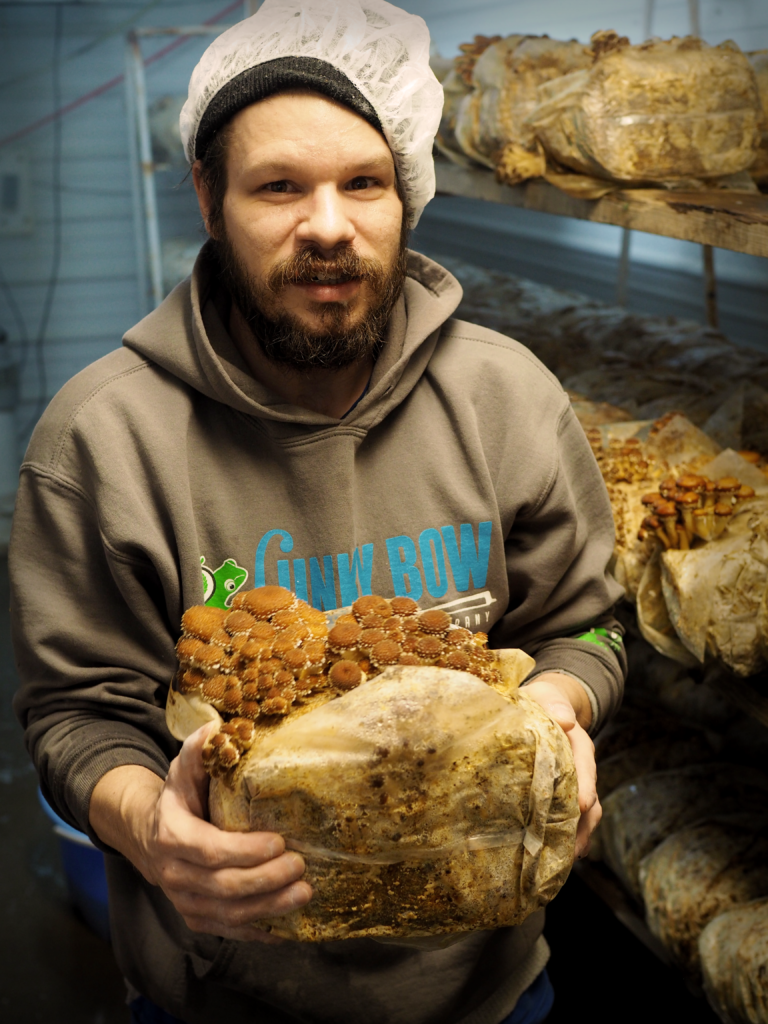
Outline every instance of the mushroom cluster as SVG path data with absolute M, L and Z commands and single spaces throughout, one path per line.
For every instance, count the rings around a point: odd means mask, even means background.
M 194 695 L 214 706 L 224 719 L 223 727 L 206 744 L 203 757 L 210 775 L 221 775 L 231 770 L 253 743 L 257 725 L 272 726 L 293 711 L 339 696 L 392 665 L 429 665 L 469 672 L 490 684 L 500 681 L 494 653 L 487 648 L 487 635 L 455 626 L 446 612 L 434 609 L 422 612 L 415 601 L 404 596 L 388 600 L 374 595 L 360 597 L 352 606 L 350 614 L 341 615 L 329 632 L 326 616 L 282 587 L 265 586 L 235 596 L 230 610 L 198 605 L 187 610 L 182 619 L 182 635 L 176 646 L 179 663 L 176 685 L 181 694 Z
M 624 440 L 610 439 L 608 448 L 604 448 L 601 431 L 597 428 L 592 428 L 586 431 L 588 441 L 595 457 L 606 485 L 618 483 L 635 483 L 648 478 L 649 463 L 643 451 L 640 441 L 633 436 Z
M 670 477 L 661 482 L 658 492 L 646 494 L 641 500 L 650 513 L 643 519 L 638 535 L 641 541 L 650 536 L 656 536 L 666 550 L 673 549 L 688 550 L 693 546 L 695 538 L 707 543 L 723 533 L 736 510 L 755 495 L 754 489 L 741 483 L 737 477 L 725 477 L 715 480 L 689 473 L 676 478 Z

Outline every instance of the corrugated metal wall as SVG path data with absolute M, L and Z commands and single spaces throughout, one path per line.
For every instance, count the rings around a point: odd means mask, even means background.
M 44 402 L 77 370 L 120 344 L 121 335 L 140 316 L 123 84 L 119 82 L 87 98 L 123 73 L 126 32 L 131 25 L 198 24 L 225 11 L 229 4 L 162 0 L 85 0 L 77 3 L 27 2 L 0 3 L 0 156 L 19 147 L 30 155 L 35 231 L 24 237 L 0 237 L 0 324 L 23 349 L 24 362 L 18 423 L 22 446 Z M 584 0 L 578 5 L 566 0 L 493 0 L 469 3 L 465 0 L 406 0 L 405 7 L 425 17 L 442 54 L 451 56 L 459 42 L 479 33 L 540 32 L 586 40 L 595 28 L 611 26 L 637 40 L 642 36 L 644 0 Z M 746 48 L 768 47 L 768 4 L 763 0 L 701 0 L 701 33 L 712 43 L 730 37 Z M 615 252 L 618 244 L 616 229 L 541 216 L 509 220 L 508 231 L 602 252 Z M 159 176 L 164 236 L 202 237 L 191 186 L 178 171 Z M 184 42 L 146 69 L 150 98 L 184 92 L 190 71 L 207 43 L 199 38 Z M 632 257 L 661 265 L 684 266 L 699 258 L 694 246 L 638 235 Z M 54 62 L 59 47 L 60 105 L 78 104 L 59 120 L 61 157 L 58 167 L 59 190 L 53 194 L 55 130 L 51 122 L 17 138 L 13 138 L 54 110 Z M 689 25 L 687 0 L 656 0 L 653 27 L 656 35 L 685 34 Z M 768 262 L 719 252 L 718 270 L 726 276 L 768 284 Z M 169 38 L 153 38 L 142 43 L 147 57 L 169 45 Z M 57 275 L 54 266 L 55 230 L 60 230 L 61 257 Z M 39 332 L 48 295 L 53 300 L 44 337 Z M 241 4 L 223 18 L 226 24 L 241 17 Z M 56 226 L 56 196 L 60 201 L 60 219 Z

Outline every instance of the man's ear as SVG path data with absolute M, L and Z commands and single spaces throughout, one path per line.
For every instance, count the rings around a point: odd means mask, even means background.
M 192 167 L 192 175 L 194 187 L 196 192 L 200 211 L 206 230 L 211 238 L 212 236 L 215 240 L 216 236 L 211 226 L 210 210 L 212 205 L 210 193 L 202 173 L 202 165 L 200 160 L 196 160 Z

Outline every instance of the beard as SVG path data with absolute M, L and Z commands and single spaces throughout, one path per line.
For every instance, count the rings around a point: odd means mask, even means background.
M 375 258 L 361 256 L 351 245 L 340 246 L 329 260 L 311 245 L 275 264 L 265 282 L 258 281 L 247 269 L 224 230 L 214 244 L 221 280 L 269 360 L 298 372 L 320 369 L 338 370 L 365 359 L 376 359 L 382 347 L 386 328 L 405 281 L 407 232 L 402 231 L 397 254 L 388 268 Z M 357 313 L 341 302 L 312 302 L 311 307 L 320 324 L 312 328 L 282 306 L 281 296 L 289 285 L 315 282 L 318 277 L 344 281 L 355 280 L 366 284 L 370 298 L 367 308 Z

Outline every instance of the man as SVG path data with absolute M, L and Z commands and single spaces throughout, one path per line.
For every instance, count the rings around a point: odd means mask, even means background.
M 610 612 L 621 591 L 605 572 L 614 539 L 607 497 L 585 438 L 557 381 L 521 345 L 452 317 L 462 291 L 445 269 L 405 249 L 406 235 L 435 189 L 430 147 L 440 114 L 441 92 L 427 65 L 428 37 L 423 22 L 380 0 L 267 1 L 258 13 L 214 41 L 194 73 L 181 123 L 209 236 L 192 276 L 124 338 L 124 347 L 82 372 L 55 398 L 33 437 L 22 472 L 11 556 L 15 635 L 23 687 L 16 704 L 46 794 L 58 811 L 106 850 L 116 957 L 136 995 L 135 1020 L 314 1022 L 326 1024 L 480 1024 L 543 1019 L 551 1002 L 540 913 L 517 928 L 471 934 L 446 949 L 427 951 L 360 940 L 311 946 L 277 943 L 250 923 L 304 905 L 312 896 L 300 859 L 275 834 L 226 834 L 207 823 L 202 729 L 179 748 L 165 729 L 164 708 L 181 613 L 204 599 L 221 607 L 242 587 L 280 582 L 323 609 L 349 605 L 360 593 L 409 594 L 426 606 L 446 607 L 460 624 L 490 632 L 492 647 L 524 646 L 538 661 L 528 690 L 569 733 L 580 777 L 579 855 L 600 816 L 590 738 L 619 704 L 624 666 L 620 634 Z

